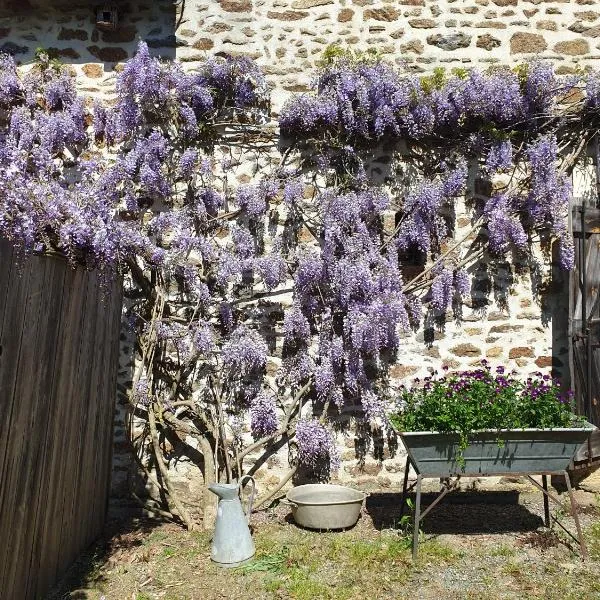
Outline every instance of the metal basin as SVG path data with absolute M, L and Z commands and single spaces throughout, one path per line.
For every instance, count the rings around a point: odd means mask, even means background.
M 348 487 L 326 484 L 308 484 L 292 488 L 286 495 L 287 503 L 291 505 L 294 520 L 298 525 L 312 529 L 326 530 L 347 528 L 353 526 L 358 519 L 366 493 Z

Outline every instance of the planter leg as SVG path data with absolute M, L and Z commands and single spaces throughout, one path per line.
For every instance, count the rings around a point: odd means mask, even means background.
M 399 518 L 401 519 L 404 513 L 404 507 L 406 499 L 408 480 L 409 473 L 410 467 L 410 459 L 407 457 L 405 468 L 403 486 L 401 501 L 400 512 Z
M 415 511 L 414 515 L 413 534 L 413 545 L 412 554 L 413 560 L 416 560 L 418 551 L 419 528 L 420 522 L 421 494 L 421 486 L 422 478 L 420 474 L 417 475 L 416 492 Z
M 548 490 L 547 475 L 542 475 L 542 481 L 544 493 L 543 492 L 544 512 L 544 519 L 545 527 L 550 527 L 550 518 L 549 503 L 549 499 L 547 494 Z
M 580 522 L 577 510 L 577 505 L 576 501 L 574 497 L 569 475 L 567 471 L 565 471 L 564 474 L 565 481 L 569 495 L 570 499 L 571 507 L 571 513 L 575 523 L 582 556 L 582 560 L 587 560 L 589 557 L 586 545 L 584 540 Z

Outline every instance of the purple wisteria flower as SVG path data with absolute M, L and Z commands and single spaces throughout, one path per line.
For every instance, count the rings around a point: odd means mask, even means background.
M 251 429 L 254 439 L 259 439 L 272 434 L 278 430 L 278 420 L 276 412 L 276 405 L 274 397 L 270 394 L 263 391 L 256 395 L 251 402 L 250 409 L 251 425 Z
M 310 338 L 310 326 L 309 322 L 302 312 L 298 305 L 293 305 L 285 314 L 283 327 L 285 339 L 289 341 L 299 340 L 306 341 Z
M 500 254 L 504 253 L 512 247 L 522 250 L 526 248 L 528 241 L 528 237 L 520 220 L 513 206 L 513 199 L 505 194 L 493 196 L 488 200 L 484 209 L 484 214 L 487 218 L 487 226 L 489 238 L 489 247 L 492 252 Z
M 199 352 L 205 354 L 214 350 L 216 346 L 215 341 L 215 336 L 213 330 L 209 322 L 203 321 L 196 323 L 192 330 L 192 342 L 195 349 Z
M 259 333 L 242 325 L 233 331 L 228 340 L 222 347 L 222 356 L 224 366 L 232 376 L 245 376 L 262 369 L 266 365 L 267 351 L 267 347 L 265 341 Z
M 468 296 L 470 292 L 471 286 L 471 281 L 469 276 L 466 270 L 462 268 L 458 268 L 454 273 L 454 288 L 456 292 L 460 297 L 464 298 Z
M 0 106 L 4 107 L 8 107 L 18 102 L 24 93 L 21 81 L 17 73 L 16 65 L 12 56 L 5 54 L 0 54 Z
M 198 151 L 192 148 L 187 148 L 183 153 L 179 161 L 179 167 L 182 178 L 187 179 L 191 177 L 194 171 L 198 157 Z
M 447 269 L 443 265 L 439 265 L 436 271 L 431 287 L 431 304 L 433 309 L 437 311 L 443 312 L 451 305 L 454 291 L 454 276 L 451 270 Z
M 512 167 L 513 163 L 512 145 L 510 141 L 506 140 L 496 143 L 492 146 L 487 156 L 485 166 L 488 171 L 491 172 L 506 170 L 510 169 Z
M 301 419 L 296 426 L 296 437 L 298 445 L 299 455 L 299 462 L 305 466 L 317 470 L 323 467 L 324 463 L 328 464 L 331 471 L 334 472 L 339 469 L 340 461 L 339 453 L 337 449 L 332 434 L 318 420 L 314 419 Z
M 276 288 L 285 281 L 287 274 L 287 266 L 285 261 L 281 255 L 275 251 L 265 256 L 254 259 L 254 265 L 268 290 L 272 290 Z

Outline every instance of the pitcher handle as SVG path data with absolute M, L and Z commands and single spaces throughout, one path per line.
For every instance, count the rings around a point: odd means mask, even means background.
M 249 499 L 246 511 L 246 516 L 248 524 L 249 522 L 254 500 L 256 491 L 256 485 L 255 481 L 253 477 L 249 475 L 245 475 L 241 477 L 239 482 L 240 488 L 240 493 L 243 486 L 244 480 L 250 480 L 252 483 L 252 490 Z

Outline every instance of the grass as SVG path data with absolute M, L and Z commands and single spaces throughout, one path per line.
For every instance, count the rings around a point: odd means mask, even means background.
M 501 545 L 495 548 L 490 552 L 491 556 L 505 557 L 508 558 L 514 556 L 515 552 L 515 549 L 506 545 Z
M 538 598 L 551 599 L 600 598 L 600 522 L 597 515 L 586 515 L 585 532 L 591 556 L 590 563 L 581 563 L 579 556 L 554 534 L 543 529 L 490 535 L 421 534 L 418 561 L 412 561 L 411 540 L 405 528 L 377 530 L 368 518 L 363 518 L 351 531 L 318 533 L 300 529 L 285 522 L 282 515 L 255 525 L 253 536 L 257 550 L 253 561 L 236 569 L 223 569 L 210 562 L 211 534 L 204 532 L 187 532 L 172 525 L 158 525 L 116 536 L 104 544 L 110 551 L 91 550 L 83 573 L 63 595 L 53 596 L 52 600 L 74 597 L 98 600 L 103 594 L 107 599 L 158 600 L 212 600 L 234 598 L 238 600 L 346 600 L 423 598 L 486 599 Z M 68 596 L 69 590 L 87 589 L 85 596 Z M 566 515 L 565 526 L 573 527 Z
M 289 562 L 289 548 L 284 546 L 279 552 L 259 554 L 251 563 L 238 568 L 239 572 L 244 575 L 255 572 L 281 573 Z
M 350 598 L 363 598 L 365 589 L 376 590 L 397 589 L 407 583 L 412 569 L 410 538 L 392 531 L 378 533 L 366 540 L 362 533 L 354 532 L 310 534 L 289 527 L 286 532 L 289 544 L 279 547 L 278 531 L 270 529 L 257 534 L 257 556 L 252 562 L 237 569 L 238 574 L 255 582 L 259 574 L 265 592 L 297 600 L 323 599 L 328 600 L 344 600 Z M 463 555 L 446 544 L 433 540 L 423 545 L 420 562 L 434 561 L 438 564 L 449 564 L 458 560 Z
M 593 524 L 590 528 L 587 536 L 588 540 L 590 556 L 594 559 L 600 561 L 600 522 L 598 522 Z

